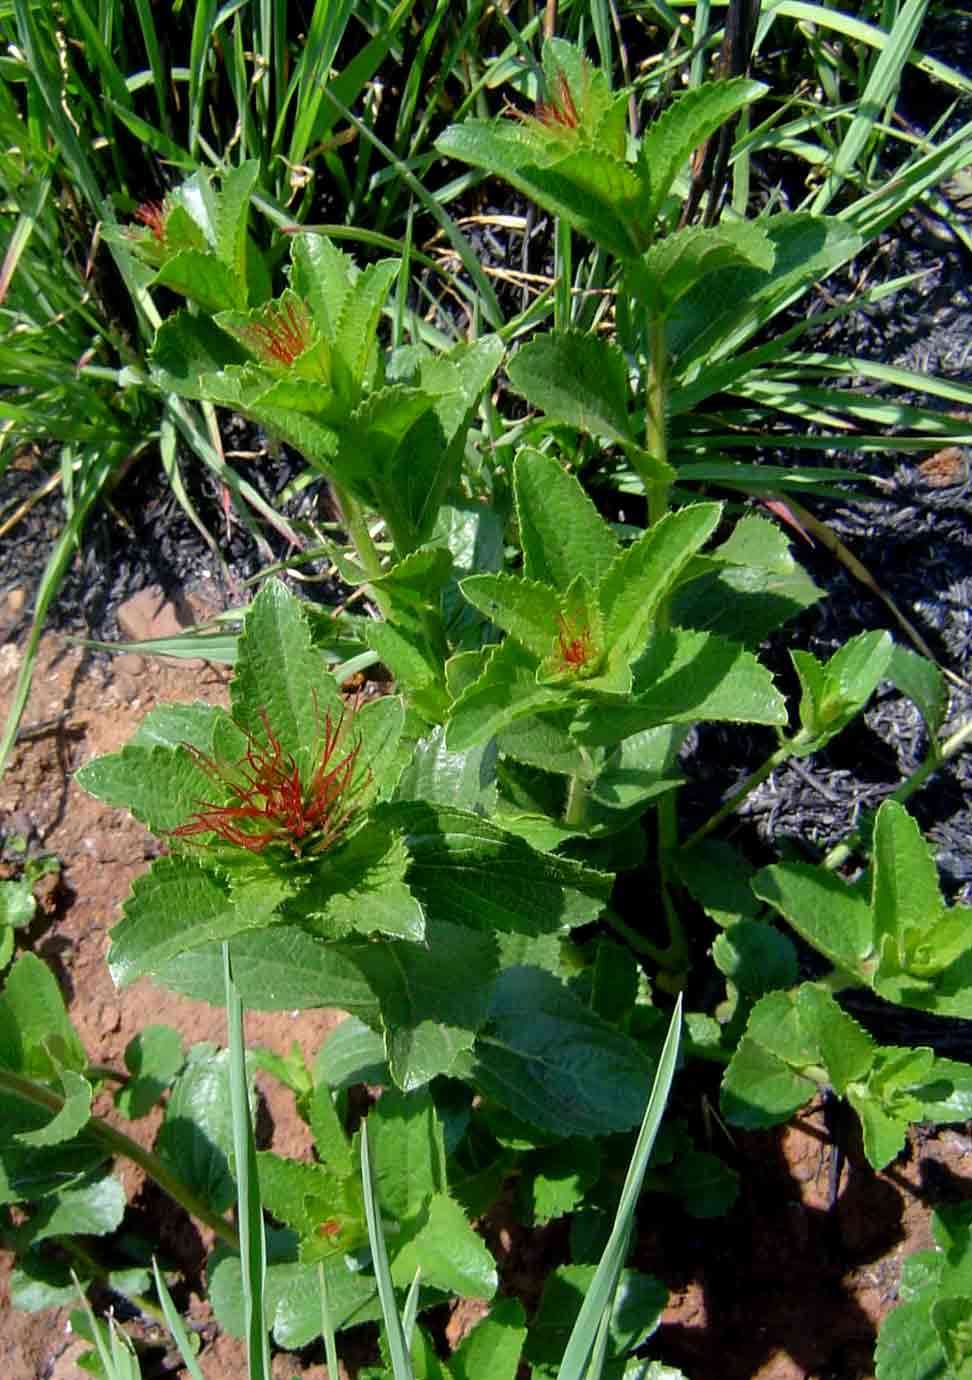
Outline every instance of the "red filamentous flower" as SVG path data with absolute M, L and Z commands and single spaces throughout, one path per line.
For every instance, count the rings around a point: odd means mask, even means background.
M 165 226 L 167 210 L 164 202 L 158 201 L 148 201 L 138 206 L 135 212 L 135 218 L 149 229 L 156 240 L 162 243 L 165 239 Z
M 584 627 L 578 635 L 561 614 L 557 639 L 559 653 L 566 669 L 575 670 L 587 664 L 591 657 L 593 649 L 590 630 Z
M 266 361 L 273 360 L 286 366 L 291 365 L 311 344 L 311 325 L 309 313 L 302 303 L 287 301 L 281 304 L 270 303 L 264 308 L 262 321 L 253 321 L 241 333 L 246 343 L 255 353 Z
M 361 745 L 360 740 L 342 756 L 338 750 L 344 723 L 343 712 L 334 726 L 330 713 L 325 716 L 320 754 L 307 786 L 303 784 L 295 758 L 285 751 L 271 728 L 266 711 L 260 711 L 268 742 L 264 745 L 247 732 L 248 747 L 243 757 L 233 764 L 221 762 L 189 744 L 185 746 L 195 762 L 214 782 L 229 789 L 230 799 L 223 804 L 202 801 L 190 821 L 172 832 L 182 838 L 213 832 L 228 843 L 258 853 L 271 844 L 284 843 L 297 856 L 323 851 L 332 846 L 347 825 L 355 809 L 354 799 L 368 779 L 367 774 L 356 783 L 353 778 Z

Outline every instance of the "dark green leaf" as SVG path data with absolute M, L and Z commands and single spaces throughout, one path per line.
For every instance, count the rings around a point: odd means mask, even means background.
M 583 1005 L 551 975 L 538 968 L 516 967 L 505 970 L 496 983 L 487 1030 L 476 1040 L 474 1076 L 480 1087 L 524 1120 L 552 1134 L 594 1136 L 631 1127 L 641 1118 L 650 1088 L 652 1065 L 638 1046 Z
M 513 356 L 508 366 L 508 373 L 513 386 L 554 421 L 565 423 L 585 433 L 623 445 L 634 441 L 628 414 L 628 370 L 624 355 L 616 345 L 598 336 L 572 331 L 537 335 Z M 533 578 L 547 578 L 537 571 Z

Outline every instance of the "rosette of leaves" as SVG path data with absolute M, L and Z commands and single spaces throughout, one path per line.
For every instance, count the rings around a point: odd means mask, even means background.
M 578 47 L 559 39 L 548 39 L 543 48 L 544 95 L 533 114 L 491 121 L 474 119 L 449 128 L 436 142 L 440 152 L 499 176 L 553 214 L 563 217 L 572 227 L 621 259 L 633 260 L 648 248 L 656 234 L 657 221 L 676 179 L 691 154 L 726 121 L 765 91 L 763 84 L 740 78 L 706 84 L 682 95 L 646 130 L 634 161 L 628 159 L 626 124 L 629 93 L 612 91 L 606 74 L 588 62 Z
M 515 460 L 514 485 L 523 560 L 522 574 L 477 574 L 460 581 L 463 596 L 508 635 L 499 646 L 457 655 L 446 666 L 454 699 L 447 726 L 447 747 L 459 752 L 496 738 L 500 751 L 515 761 L 578 780 L 597 811 L 599 823 L 612 816 L 616 828 L 649 800 L 678 783 L 673 763 L 686 725 L 705 718 L 782 725 L 786 707 L 768 672 L 742 643 L 698 628 L 678 627 L 667 620 L 669 600 L 679 583 L 712 571 L 714 563 L 700 562 L 697 553 L 716 530 L 723 512 L 719 503 L 699 503 L 669 514 L 625 548 L 571 475 L 551 456 L 524 449 Z M 745 599 L 740 606 L 740 628 L 745 619 Z M 566 823 L 583 821 L 578 811 Z
M 116 982 L 123 985 L 146 973 L 179 990 L 217 1003 L 222 1000 L 221 941 L 229 941 L 235 979 L 247 1004 L 267 1010 L 333 1005 L 358 1016 L 380 1035 L 391 1081 L 407 1091 L 445 1073 L 464 1078 L 535 1124 L 561 1134 L 595 1135 L 636 1124 L 650 1085 L 652 1060 L 635 1041 L 589 1009 L 562 981 L 560 946 L 572 928 L 596 920 L 611 893 L 611 876 L 542 852 L 485 818 L 488 765 L 471 762 L 467 773 L 435 736 L 417 744 L 410 739 L 405 706 L 398 696 L 379 698 L 348 714 L 298 602 L 271 581 L 246 615 L 228 712 L 202 704 L 161 706 L 149 714 L 126 749 L 85 766 L 77 779 L 92 795 L 130 811 L 164 839 L 169 850 L 136 882 L 120 923 L 112 930 L 109 963 Z
M 807 982 L 791 990 L 770 992 L 757 1002 L 724 1077 L 721 1093 L 721 1110 L 730 1123 L 749 1129 L 762 1129 L 785 1121 L 824 1087 L 847 1099 L 861 1119 L 865 1152 L 874 1169 L 882 1169 L 903 1149 L 909 1125 L 921 1121 L 947 1123 L 967 1120 L 972 1110 L 972 1065 L 937 1056 L 930 1047 L 882 1046 L 845 1011 L 828 991 Z
M 135 210 L 136 225 L 104 228 L 105 236 L 128 249 L 151 271 L 144 279 L 146 287 L 164 287 L 190 299 L 208 312 L 243 308 L 266 301 L 271 292 L 270 277 L 262 255 L 247 230 L 250 200 L 259 176 L 259 161 L 249 159 L 225 175 L 218 188 L 212 174 L 200 169 L 160 202 L 146 202 Z
M 407 368 L 400 361 L 394 379 L 389 378 L 377 333 L 390 289 L 401 268 L 397 259 L 384 259 L 361 271 L 325 237 L 307 233 L 292 238 L 288 286 L 279 296 L 213 302 L 210 294 L 187 291 L 208 314 L 182 311 L 163 322 L 150 355 L 154 378 L 165 391 L 231 408 L 249 417 L 294 447 L 341 489 L 385 519 L 398 556 L 405 556 L 429 538 L 448 490 L 459 472 L 471 412 L 499 363 L 503 348 L 497 336 L 461 344 L 439 357 L 418 349 Z
M 947 906 L 941 894 L 933 852 L 903 806 L 888 800 L 879 809 L 873 827 L 873 851 L 870 869 L 852 884 L 824 869 L 792 861 L 763 869 L 753 881 L 756 895 L 774 907 L 797 932 L 835 965 L 834 986 L 866 986 L 892 1003 L 944 1015 L 972 1018 L 972 908 L 959 904 Z

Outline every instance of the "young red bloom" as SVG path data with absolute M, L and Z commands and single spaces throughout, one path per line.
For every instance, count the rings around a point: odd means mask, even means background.
M 228 765 L 190 745 L 185 746 L 197 765 L 216 783 L 228 789 L 230 797 L 225 804 L 201 801 L 191 820 L 172 832 L 180 838 L 213 832 L 228 843 L 259 853 L 270 844 L 283 843 L 297 856 L 323 851 L 332 846 L 346 827 L 355 809 L 354 801 L 368 776 L 353 782 L 361 740 L 342 755 L 339 748 L 344 722 L 343 711 L 335 726 L 329 713 L 325 716 L 320 754 L 307 785 L 302 782 L 296 759 L 285 751 L 271 728 L 266 711 L 260 711 L 268 743 L 264 744 L 247 732 L 248 748 L 240 760 Z
M 166 207 L 164 201 L 148 201 L 138 206 L 135 212 L 135 218 L 149 229 L 156 240 L 162 243 L 165 239 Z
M 264 308 L 262 321 L 252 322 L 240 333 L 248 346 L 266 362 L 273 360 L 286 366 L 291 365 L 311 344 L 311 323 L 309 313 L 302 303 L 289 300 L 281 304 L 270 303 Z
M 590 659 L 593 650 L 590 629 L 584 628 L 579 635 L 572 635 L 574 631 L 562 614 L 559 618 L 558 646 L 560 655 L 566 669 L 576 669 L 585 665 Z

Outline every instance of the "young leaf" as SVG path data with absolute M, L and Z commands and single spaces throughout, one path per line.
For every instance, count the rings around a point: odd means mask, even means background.
M 548 586 L 534 581 L 501 574 L 485 574 L 468 577 L 460 583 L 465 598 L 511 636 L 536 658 L 544 658 L 556 644 L 560 606 L 556 592 Z
M 933 854 L 923 838 L 917 824 L 898 802 L 887 800 L 878 810 L 873 833 L 873 874 L 871 904 L 875 939 L 878 943 L 887 934 L 895 942 L 901 966 L 907 970 L 909 954 L 934 930 L 941 918 L 944 907 Z
M 577 575 L 582 575 L 596 588 L 621 550 L 608 524 L 600 515 L 576 478 L 551 456 L 524 447 L 518 452 L 514 467 L 514 487 L 526 578 L 565 591 Z
M 758 223 L 725 223 L 714 227 L 689 226 L 676 231 L 657 242 L 626 270 L 625 292 L 654 316 L 664 319 L 680 298 L 690 291 L 709 274 L 730 266 L 772 270 L 776 251 L 772 241 Z
M 499 647 L 491 649 L 481 674 L 461 691 L 453 703 L 446 731 L 446 745 L 451 752 L 461 752 L 482 746 L 515 721 L 543 710 L 563 707 L 566 702 L 566 692 L 554 686 L 537 684 L 537 659 L 508 637 Z M 446 672 L 460 659 L 453 657 Z
M 639 150 L 637 167 L 642 186 L 640 214 L 644 224 L 651 227 L 677 176 L 693 152 L 729 119 L 764 94 L 767 89 L 763 84 L 740 77 L 698 86 L 681 95 L 646 131 Z
M 722 505 L 715 503 L 692 504 L 664 517 L 617 557 L 600 584 L 599 593 L 606 626 L 606 639 L 609 649 L 618 646 L 633 657 L 642 650 L 661 602 L 673 587 L 682 569 L 714 531 L 721 517 Z
M 322 724 L 329 713 L 336 722 L 343 713 L 343 704 L 335 680 L 326 672 L 323 656 L 312 644 L 309 628 L 298 602 L 278 579 L 268 582 L 248 609 L 238 647 L 238 658 L 232 688 L 233 718 L 240 726 L 260 738 L 265 735 L 264 713 L 284 751 L 293 755 L 299 764 L 308 767 L 320 743 Z
M 508 373 L 513 386 L 552 420 L 565 423 L 593 436 L 606 438 L 617 445 L 631 444 L 633 436 L 628 410 L 629 385 L 627 363 L 618 346 L 598 336 L 575 331 L 565 331 L 536 336 L 517 351 L 508 364 Z
M 849 885 L 826 869 L 802 863 L 785 863 L 764 868 L 753 880 L 753 890 L 757 897 L 776 908 L 799 934 L 840 969 L 863 978 L 864 962 L 873 952 L 873 934 L 870 908 L 862 887 Z

